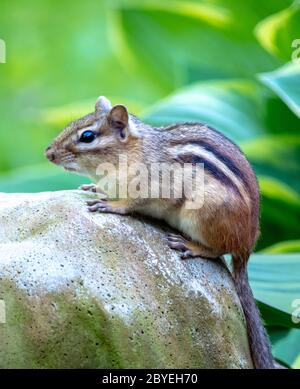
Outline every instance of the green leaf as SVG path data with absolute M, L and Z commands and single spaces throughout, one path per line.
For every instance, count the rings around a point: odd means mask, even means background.
M 160 11 L 164 11 L 188 17 L 194 19 L 198 19 L 219 28 L 228 25 L 232 23 L 232 16 L 230 10 L 218 5 L 206 3 L 198 3 L 194 1 L 187 1 L 183 2 L 179 0 L 164 0 L 163 2 L 160 0 L 127 0 L 125 1 L 120 1 L 119 4 L 120 9 L 135 9 L 153 11 L 153 10 Z
M 291 61 L 294 48 L 293 49 L 292 43 L 295 39 L 300 37 L 300 3 L 296 1 L 289 7 L 279 12 L 269 16 L 258 24 L 255 30 L 256 37 L 262 46 L 271 54 L 285 61 Z
M 300 240 L 289 240 L 287 241 L 279 242 L 267 247 L 259 252 L 263 253 L 275 254 L 288 253 L 293 253 L 300 252 Z
M 273 187 L 275 184 L 275 180 L 280 181 L 300 194 L 300 133 L 295 135 L 282 135 L 258 137 L 255 139 L 240 143 L 241 147 L 253 165 L 257 174 L 263 176 L 269 177 L 274 179 Z M 276 187 L 272 188 L 278 190 L 278 184 Z M 269 185 L 271 188 L 271 181 L 269 181 Z M 285 190 L 285 195 L 287 194 L 287 190 Z
M 192 121 L 196 121 L 205 122 L 224 132 L 229 137 L 237 142 L 249 142 L 267 134 L 275 134 L 286 135 L 286 129 L 289 128 L 289 135 L 299 135 L 299 121 L 279 98 L 274 98 L 273 93 L 263 86 L 254 81 L 246 80 L 217 80 L 213 81 L 200 82 L 178 90 L 166 98 L 160 101 L 149 109 L 144 112 L 143 118 L 154 125 L 164 125 L 177 122 Z
M 260 189 L 263 196 L 269 199 L 283 200 L 287 204 L 297 207 L 300 205 L 300 198 L 298 193 L 288 186 L 281 182 L 273 178 L 265 176 L 258 176 Z
M 268 331 L 272 345 L 272 352 L 275 358 L 276 358 L 295 368 L 296 368 L 297 360 L 298 355 L 300 355 L 300 329 L 289 329 L 277 327 L 272 328 L 268 328 Z
M 281 68 L 275 71 L 268 73 L 261 74 L 260 78 L 262 82 L 273 90 L 288 106 L 299 118 L 300 116 L 300 62 L 298 63 L 292 63 L 288 64 Z M 300 30 L 299 35 L 300 37 Z
M 56 107 L 44 109 L 40 111 L 40 118 L 43 123 L 50 125 L 54 125 L 62 129 L 65 126 L 72 121 L 77 119 L 95 110 L 95 103 L 98 96 L 96 96 L 92 99 L 89 99 L 85 101 L 80 101 L 71 103 Z M 131 112 L 135 112 L 136 115 L 141 111 L 144 106 L 141 102 L 131 101 L 133 100 L 124 98 L 121 102 L 128 107 Z M 114 97 L 106 96 L 111 100 L 112 104 L 120 103 L 120 99 Z
M 249 274 L 250 282 L 262 313 L 263 317 L 268 325 L 292 328 L 300 328 L 300 323 L 297 323 L 296 317 L 298 317 L 300 313 L 298 308 L 300 308 L 300 285 L 298 276 L 300 273 L 300 253 L 295 254 L 253 254 L 249 262 Z
M 292 367 L 295 369 L 300 369 L 300 353 L 294 362 Z
M 243 80 L 229 81 L 212 81 L 199 83 L 183 89 L 161 101 L 144 114 L 145 120 L 155 125 L 162 125 L 180 122 L 191 121 L 195 121 L 204 122 L 215 127 L 234 140 L 238 142 L 244 140 L 253 139 L 266 133 L 267 129 L 263 125 L 263 99 L 261 95 L 261 87 L 254 82 Z
M 298 194 L 289 187 L 281 182 L 272 178 L 259 176 L 259 180 L 261 192 L 261 237 L 258 242 L 257 248 L 258 250 L 282 240 L 298 239 L 300 235 L 300 226 L 299 222 L 300 218 L 300 198 Z
M 0 175 L 0 192 L 13 193 L 19 193 L 21 192 L 30 193 L 46 191 L 64 190 L 71 189 L 76 189 L 81 185 L 85 183 L 89 183 L 89 179 L 65 172 L 58 168 L 49 164 L 44 164 L 36 166 L 17 169 L 7 174 Z
M 156 82 L 172 89 L 182 86 L 194 81 L 209 78 L 252 77 L 254 73 L 271 70 L 278 67 L 281 63 L 264 51 L 253 36 L 253 26 L 266 14 L 260 10 L 265 7 L 245 6 L 239 6 L 235 1 L 234 15 L 230 7 L 224 3 L 219 5 L 195 2 L 169 1 L 133 1 L 128 2 L 120 2 L 115 12 L 122 14 L 119 18 L 122 22 L 122 42 L 126 42 L 126 53 L 129 47 L 140 67 L 150 78 L 156 77 Z M 122 57 L 123 50 L 119 50 Z

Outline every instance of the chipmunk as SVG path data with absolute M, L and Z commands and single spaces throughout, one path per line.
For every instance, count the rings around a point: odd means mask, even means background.
M 215 129 L 199 123 L 176 124 L 160 128 L 155 128 L 142 122 L 133 115 L 129 114 L 127 108 L 123 105 L 112 106 L 109 100 L 102 96 L 97 99 L 95 111 L 75 121 L 65 128 L 62 132 L 45 151 L 46 158 L 69 171 L 76 172 L 96 179 L 97 166 L 104 162 L 117 164 L 119 154 L 128 154 L 128 163 L 141 162 L 150 164 L 158 162 L 204 164 L 204 202 L 200 209 L 186 209 L 185 199 L 145 198 L 105 199 L 101 198 L 86 201 L 90 211 L 120 214 L 141 213 L 165 220 L 168 224 L 180 231 L 184 235 L 168 234 L 167 239 L 170 248 L 178 250 L 183 258 L 198 257 L 214 259 L 226 254 L 232 254 L 233 279 L 245 315 L 252 358 L 255 368 L 274 368 L 274 363 L 267 334 L 262 323 L 248 280 L 247 263 L 259 235 L 259 208 L 260 196 L 256 177 L 248 161 L 237 145 Z M 81 186 L 83 190 L 98 191 L 94 184 Z

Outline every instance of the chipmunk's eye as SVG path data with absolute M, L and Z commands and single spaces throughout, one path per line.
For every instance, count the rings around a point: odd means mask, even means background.
M 83 132 L 79 140 L 81 142 L 86 143 L 90 143 L 94 141 L 96 137 L 96 134 L 92 131 L 88 130 L 88 131 Z

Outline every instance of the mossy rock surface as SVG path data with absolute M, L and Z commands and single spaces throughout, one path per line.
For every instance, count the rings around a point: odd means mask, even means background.
M 224 265 L 220 262 L 203 259 L 181 260 L 177 254 L 168 248 L 165 239 L 166 230 L 155 223 L 140 218 L 103 214 L 92 214 L 87 211 L 85 200 L 91 196 L 80 191 L 65 191 L 50 193 L 26 194 L 0 194 L 0 300 L 2 300 L 0 316 L 0 368 L 252 368 L 244 317 L 230 275 Z

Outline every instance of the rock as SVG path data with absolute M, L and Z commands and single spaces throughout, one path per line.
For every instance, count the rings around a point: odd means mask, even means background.
M 159 223 L 139 218 L 106 214 L 93 214 L 88 212 L 85 203 L 86 198 L 94 196 L 80 191 L 62 191 L 64 192 L 29 194 L 0 194 L 0 300 L 2 300 L 0 316 L 0 368 L 246 368 L 252 368 L 244 317 L 230 275 L 222 262 L 202 259 L 181 260 L 176 252 L 169 249 L 164 238 L 166 227 L 159 227 Z

